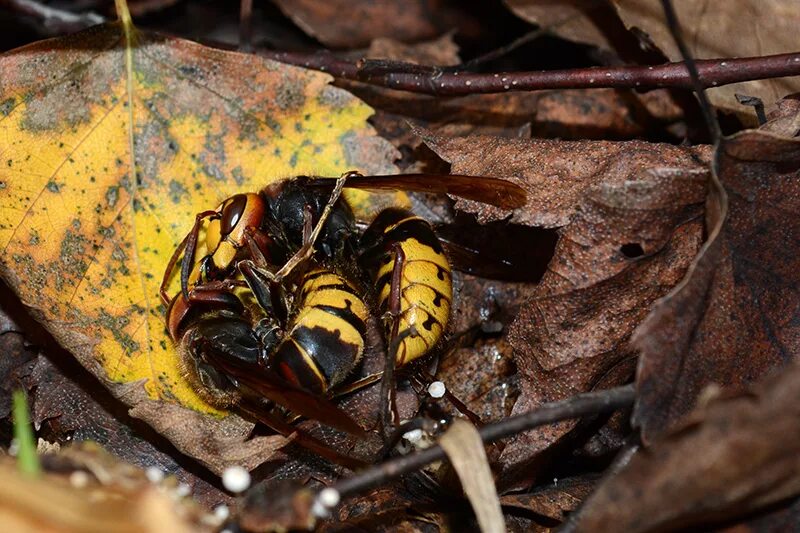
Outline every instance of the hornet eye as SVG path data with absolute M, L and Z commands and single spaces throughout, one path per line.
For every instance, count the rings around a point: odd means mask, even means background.
M 247 207 L 247 196 L 243 194 L 238 194 L 233 196 L 224 208 L 221 219 L 221 232 L 223 236 L 225 236 L 231 233 L 241 219 L 244 212 Z

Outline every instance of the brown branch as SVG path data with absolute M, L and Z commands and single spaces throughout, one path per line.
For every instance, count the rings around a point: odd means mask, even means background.
M 495 93 L 564 88 L 673 88 L 694 89 L 692 80 L 684 62 L 677 62 L 648 66 L 594 67 L 580 69 L 492 73 L 453 72 L 441 67 L 427 67 L 406 63 L 387 61 L 363 60 L 356 62 L 342 60 L 327 52 L 306 53 L 262 51 L 258 54 L 281 62 L 327 72 L 337 77 L 405 91 L 433 95 L 457 96 L 481 93 Z M 701 86 L 706 88 L 753 80 L 800 75 L 800 52 L 757 57 L 701 60 L 695 61 Z
M 635 398 L 635 390 L 632 384 L 620 387 L 578 395 L 566 400 L 545 404 L 532 411 L 507 418 L 480 428 L 479 433 L 483 442 L 488 443 L 526 431 L 539 426 L 583 416 L 609 413 L 632 404 Z M 325 501 L 332 492 L 336 495 L 332 500 L 338 503 L 339 499 L 369 490 L 405 474 L 415 471 L 435 461 L 446 460 L 446 453 L 437 445 L 420 452 L 392 459 L 345 479 L 340 480 L 321 492 L 325 492 Z M 325 509 L 330 509 L 334 505 L 328 505 L 318 498 L 318 503 Z

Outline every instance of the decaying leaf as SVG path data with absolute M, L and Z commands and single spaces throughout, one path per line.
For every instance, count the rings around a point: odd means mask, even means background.
M 383 37 L 374 39 L 364 55 L 365 59 L 385 59 L 422 65 L 437 66 L 452 66 L 460 63 L 459 53 L 459 47 L 454 41 L 452 31 L 431 40 L 407 44 L 395 39 Z
M 800 433 L 800 366 L 794 364 L 740 394 L 713 399 L 693 412 L 676 427 L 652 442 L 651 446 L 638 452 L 620 472 L 601 483 L 582 509 L 575 531 L 661 531 L 683 529 L 744 515 L 800 493 L 800 452 L 797 439 L 791 437 Z
M 789 500 L 783 504 L 776 505 L 771 508 L 742 519 L 736 524 L 729 527 L 720 528 L 719 531 L 725 533 L 770 533 L 778 531 L 791 531 L 800 521 L 800 497 L 793 500 Z
M 522 391 L 514 409 L 517 413 L 600 386 L 615 386 L 629 378 L 635 350 L 628 344 L 631 333 L 645 317 L 650 304 L 668 292 L 681 279 L 702 242 L 702 206 L 706 192 L 708 151 L 637 142 L 560 142 L 509 140 L 484 137 L 449 139 L 428 135 L 425 142 L 453 165 L 453 172 L 500 176 L 517 176 L 528 191 L 529 206 L 513 214 L 512 220 L 527 224 L 559 227 L 560 239 L 542 281 L 535 287 L 514 322 L 509 333 L 521 379 Z M 572 421 L 532 431 L 511 440 L 502 456 L 509 474 L 521 471 L 511 466 L 531 459 L 574 426 Z M 479 205 L 479 217 L 495 217 L 501 214 Z M 474 207 L 463 202 L 466 210 Z
M 666 90 L 657 90 L 639 94 L 633 91 L 609 89 L 596 89 L 592 90 L 578 89 L 544 92 L 539 97 L 532 128 L 534 137 L 570 139 L 589 139 L 622 140 L 636 138 L 657 139 L 666 136 L 665 131 L 682 120 L 683 113 Z
M 504 508 L 521 509 L 554 520 L 563 521 L 568 513 L 574 511 L 586 497 L 590 495 L 594 488 L 597 480 L 590 477 L 585 479 L 581 478 L 561 479 L 554 480 L 552 484 L 529 493 L 504 495 L 499 499 Z
M 451 426 L 439 440 L 440 445 L 446 453 L 451 464 L 458 476 L 465 494 L 469 500 L 479 525 L 480 529 L 483 533 L 497 533 L 505 531 L 505 527 L 499 500 L 483 443 L 475 427 L 465 420 L 458 418 L 452 422 Z
M 511 347 L 505 339 L 490 339 L 473 346 L 459 349 L 450 354 L 440 363 L 437 373 L 437 379 L 443 382 L 451 392 L 484 422 L 500 420 L 510 414 L 519 392 L 519 384 L 513 360 Z
M 657 305 L 652 314 L 636 333 L 636 344 L 642 351 L 637 382 L 640 391 L 634 416 L 646 440 L 652 438 L 693 407 L 701 391 L 708 385 L 743 386 L 796 359 L 800 333 L 796 319 L 800 311 L 800 265 L 796 249 L 800 239 L 800 224 L 794 214 L 799 211 L 800 145 L 798 141 L 756 131 L 746 131 L 724 141 L 719 152 L 719 178 L 727 193 L 715 189 L 709 197 L 707 210 L 709 239 L 686 278 L 676 290 Z
M 205 503 L 210 508 L 229 499 L 225 493 L 205 480 L 180 465 L 176 457 L 178 452 L 143 422 L 127 415 L 124 408 L 81 367 L 77 363 L 60 360 L 57 367 L 50 359 L 40 353 L 35 358 L 31 368 L 27 369 L 22 383 L 28 390 L 32 422 L 47 439 L 62 444 L 90 441 L 98 444 L 119 460 L 143 469 L 152 467 L 176 478 L 191 488 L 193 499 Z M 53 358 L 67 359 L 68 353 L 48 351 Z
M 276 485 L 260 484 L 249 491 L 239 504 L 237 511 L 236 518 L 238 525 L 246 531 L 267 531 L 312 530 L 317 520 L 310 511 L 313 505 L 314 495 L 312 491 L 304 487 L 301 483 L 286 480 Z
M 197 212 L 211 208 L 235 192 L 258 190 L 270 180 L 303 173 L 335 175 L 354 167 L 368 173 L 392 172 L 393 149 L 375 136 L 365 121 L 372 111 L 344 91 L 328 86 L 329 77 L 246 55 L 213 50 L 187 41 L 133 32 L 129 43 L 121 25 L 109 24 L 62 39 L 38 43 L 0 56 L 0 157 L 0 241 L 3 276 L 54 336 L 132 408 L 132 415 L 143 418 L 183 450 L 218 471 L 233 462 L 253 466 L 262 462 L 283 440 L 274 436 L 244 441 L 253 425 L 233 416 L 217 419 L 199 413 L 223 415 L 204 404 L 184 379 L 177 355 L 163 328 L 164 309 L 157 292 L 169 256 L 191 226 Z
M 531 23 L 539 25 L 542 29 L 559 35 L 567 39 L 606 48 L 613 48 L 613 42 L 620 37 L 618 28 L 615 23 L 615 14 L 606 1 L 590 0 L 572 0 L 557 2 L 550 0 L 505 0 L 506 5 L 518 16 Z
M 792 0 L 775 0 L 768 2 L 756 0 L 733 0 L 725 2 L 698 2 L 694 0 L 673 0 L 672 4 L 681 25 L 681 31 L 693 57 L 699 59 L 750 57 L 793 52 L 797 50 L 796 31 L 800 18 L 796 3 Z M 643 30 L 671 61 L 679 61 L 683 59 L 665 22 L 663 8 L 660 0 L 613 0 L 619 15 L 629 28 L 635 27 Z M 765 104 L 770 105 L 786 95 L 800 90 L 800 82 L 796 77 L 749 81 L 706 90 L 713 105 L 738 113 L 746 121 L 753 123 L 753 115 L 751 111 L 737 102 L 734 94 L 739 93 L 761 98 Z
M 510 137 L 530 137 L 531 123 L 536 117 L 539 99 L 537 95 L 522 93 L 475 95 L 444 100 L 420 95 L 406 94 L 359 84 L 347 84 L 350 90 L 370 105 L 380 109 L 373 120 L 378 131 L 400 149 L 409 152 L 423 143 L 414 132 L 414 126 L 428 128 L 439 134 L 450 136 L 464 136 L 472 134 L 480 134 Z
M 761 131 L 775 134 L 784 137 L 795 137 L 800 131 L 800 94 L 792 94 L 776 102 L 775 108 L 767 116 L 767 122 L 759 128 Z
M 436 135 L 421 129 L 417 131 L 430 148 L 452 165 L 452 172 L 483 176 L 515 178 L 528 194 L 528 206 L 515 211 L 509 220 L 515 223 L 538 227 L 553 228 L 566 226 L 578 210 L 579 203 L 589 189 L 606 183 L 624 185 L 641 174 L 654 169 L 688 169 L 699 171 L 707 167 L 708 147 L 683 148 L 665 144 L 655 144 L 636 141 L 626 142 L 582 141 L 566 142 L 546 139 L 528 140 L 478 136 L 452 138 Z M 476 214 L 481 221 L 505 219 L 507 213 L 491 206 L 463 200 L 456 202 L 456 208 Z
M 757 0 L 734 0 L 726 2 L 698 2 L 694 0 L 673 0 L 672 3 L 681 25 L 681 29 L 692 56 L 698 59 L 749 57 L 792 52 L 796 50 L 795 32 L 800 16 L 792 0 L 765 2 Z M 522 18 L 568 39 L 591 44 L 614 51 L 629 62 L 639 59 L 631 45 L 634 35 L 625 31 L 625 27 L 636 32 L 646 32 L 644 39 L 649 47 L 654 45 L 671 61 L 679 61 L 683 59 L 666 24 L 661 0 L 572 0 L 561 2 L 546 0 L 505 0 L 513 12 Z M 754 124 L 754 117 L 750 109 L 741 105 L 734 97 L 737 93 L 760 97 L 768 106 L 789 93 L 800 91 L 800 83 L 793 77 L 757 80 L 708 89 L 708 96 L 714 105 L 738 114 L 746 123 Z
M 0 309 L 0 350 L 3 356 L 0 360 L 0 420 L 6 419 L 11 416 L 12 402 L 12 395 L 15 390 L 23 388 L 24 377 L 35 363 L 36 351 L 27 346 L 23 335 L 18 332 L 19 328 L 7 312 L 4 304 Z
M 32 478 L 19 472 L 12 457 L 0 457 L 0 521 L 6 531 L 25 532 L 42 532 L 104 531 L 112 533 L 172 531 L 185 533 L 211 531 L 210 523 L 203 523 L 204 513 L 189 500 L 175 496 L 149 482 L 143 471 L 134 469 L 100 453 L 83 454 L 81 458 L 47 455 L 45 464 L 57 465 L 57 470 Z
M 354 48 L 366 46 L 374 39 L 383 37 L 405 42 L 414 42 L 436 37 L 452 29 L 463 16 L 448 0 L 405 0 L 401 2 L 389 0 L 275 0 L 283 12 L 308 34 L 315 37 L 325 44 L 335 48 Z
M 381 134 L 402 150 L 416 149 L 422 141 L 409 124 L 430 130 L 440 136 L 455 137 L 479 134 L 513 138 L 539 137 L 569 139 L 630 139 L 644 136 L 655 139 L 669 138 L 674 128 L 680 134 L 683 114 L 670 98 L 666 91 L 654 91 L 640 95 L 628 91 L 604 90 L 570 90 L 535 93 L 514 92 L 497 94 L 475 95 L 446 99 L 403 93 L 357 83 L 347 83 L 347 87 L 355 94 L 379 110 L 372 121 Z

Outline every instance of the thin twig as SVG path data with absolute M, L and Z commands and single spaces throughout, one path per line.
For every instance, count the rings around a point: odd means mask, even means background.
M 698 258 L 705 254 L 708 248 L 715 239 L 717 233 L 721 228 L 727 215 L 727 194 L 720 180 L 720 159 L 723 151 L 722 146 L 725 141 L 718 121 L 705 92 L 705 87 L 701 79 L 698 62 L 694 60 L 682 37 L 678 20 L 670 0 L 661 0 L 666 19 L 667 25 L 687 65 L 690 76 L 691 86 L 698 98 L 707 127 L 711 135 L 713 147 L 713 155 L 711 159 L 711 164 L 709 199 L 716 195 L 719 199 L 720 204 L 719 208 L 724 218 L 715 228 L 709 228 L 709 238 L 698 254 Z M 791 63 L 800 63 L 800 59 L 791 59 Z
M 531 31 L 517 38 L 507 45 L 494 49 L 482 55 L 465 62 L 460 65 L 456 65 L 452 67 L 443 67 L 442 70 L 448 72 L 464 70 L 469 71 L 481 65 L 505 56 L 520 47 L 545 35 L 550 35 L 555 27 L 556 28 L 561 24 L 556 24 L 549 28 L 542 28 Z
M 278 61 L 330 73 L 337 77 L 410 92 L 434 95 L 458 96 L 481 93 L 495 93 L 565 88 L 673 88 L 694 89 L 691 75 L 683 61 L 650 66 L 589 67 L 577 69 L 497 73 L 447 72 L 445 67 L 429 67 L 393 62 L 394 71 L 390 72 L 383 68 L 373 68 L 376 63 L 370 60 L 355 62 L 342 60 L 328 52 L 303 53 L 262 51 L 258 54 Z M 706 88 L 753 80 L 800 75 L 800 52 L 757 57 L 701 60 L 695 61 L 700 86 Z
M 106 21 L 105 17 L 94 12 L 76 13 L 47 5 L 35 0 L 0 0 L 0 6 L 4 6 L 15 12 L 32 17 L 41 22 L 43 29 L 52 34 L 57 34 L 75 32 Z
M 250 52 L 254 49 L 252 45 L 253 27 L 252 13 L 253 11 L 253 0 L 241 0 L 240 5 L 240 16 L 239 39 L 239 49 L 244 52 Z
M 696 63 L 690 51 L 683 38 L 679 22 L 676 14 L 670 0 L 661 0 L 662 6 L 664 12 L 667 25 L 686 65 L 690 77 L 691 87 L 695 92 L 699 100 L 706 124 L 709 130 L 714 145 L 717 146 L 722 138 L 721 129 L 704 90 L 705 86 L 701 80 Z
M 735 93 L 735 97 L 738 103 L 746 106 L 750 106 L 754 108 L 759 125 L 763 125 L 767 122 L 767 118 L 764 103 L 760 98 L 754 96 L 744 95 L 739 93 Z
M 539 426 L 587 415 L 609 413 L 632 404 L 635 398 L 635 391 L 633 385 L 628 385 L 596 392 L 581 394 L 566 400 L 545 404 L 532 411 L 507 418 L 495 423 L 484 426 L 479 431 L 482 441 L 488 443 L 526 431 Z M 376 487 L 402 475 L 415 471 L 433 462 L 446 459 L 446 455 L 440 446 L 437 445 L 417 453 L 390 460 L 348 478 L 340 480 L 325 490 L 334 490 L 341 497 L 347 497 Z

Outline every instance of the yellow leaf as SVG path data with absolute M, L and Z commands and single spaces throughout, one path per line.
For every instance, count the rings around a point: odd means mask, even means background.
M 104 378 L 117 383 L 142 382 L 149 398 L 173 401 L 195 410 L 212 413 L 183 378 L 176 351 L 166 333 L 158 290 L 167 260 L 191 226 L 196 213 L 214 206 L 235 192 L 256 191 L 272 180 L 305 173 L 334 176 L 352 168 L 367 173 L 391 173 L 394 152 L 365 122 L 373 110 L 343 90 L 329 86 L 330 76 L 290 67 L 252 56 L 207 48 L 189 41 L 131 32 L 129 47 L 122 25 L 109 23 L 66 38 L 38 43 L 0 56 L 0 261 L 4 277 L 58 339 L 88 367 Z

